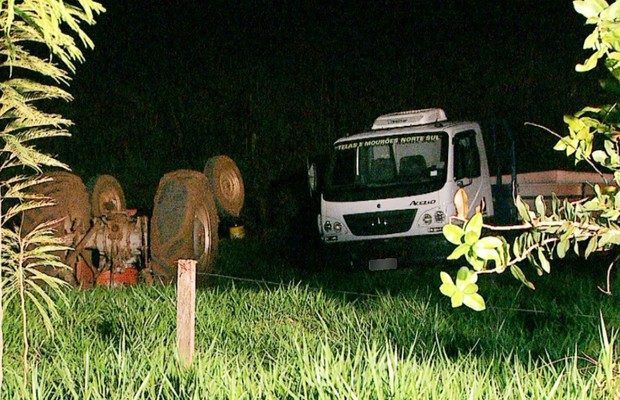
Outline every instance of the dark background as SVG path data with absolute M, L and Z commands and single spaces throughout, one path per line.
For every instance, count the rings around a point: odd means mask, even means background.
M 573 68 L 590 54 L 580 48 L 591 27 L 584 27 L 584 19 L 573 11 L 572 1 L 373 1 L 369 2 L 251 1 L 158 1 L 106 2 L 107 12 L 98 18 L 98 24 L 86 29 L 96 43 L 95 51 L 86 51 L 87 62 L 79 68 L 70 89 L 76 101 L 62 106 L 61 112 L 76 121 L 72 137 L 47 144 L 85 180 L 99 173 L 113 173 L 123 184 L 129 206 L 149 210 L 159 178 L 167 171 L 182 168 L 202 169 L 208 157 L 225 153 L 237 161 L 245 177 L 248 202 L 244 217 L 259 224 L 269 223 L 271 212 L 289 197 L 277 195 L 279 188 L 304 188 L 303 172 L 307 156 L 324 152 L 336 138 L 368 128 L 377 115 L 414 108 L 443 107 L 450 119 L 490 120 L 507 119 L 517 135 L 519 171 L 572 167 L 572 162 L 550 149 L 557 139 L 542 131 L 522 124 L 529 120 L 563 133 L 562 115 L 605 100 L 597 82 L 597 74 L 577 74 Z

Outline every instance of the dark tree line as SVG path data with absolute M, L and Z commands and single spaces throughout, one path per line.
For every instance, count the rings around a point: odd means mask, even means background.
M 516 130 L 521 170 L 569 166 L 558 154 L 528 154 L 529 143 L 536 142 L 545 153 L 554 143 L 553 136 L 522 125 L 530 120 L 561 131 L 561 116 L 599 96 L 595 76 L 586 81 L 574 72 L 574 62 L 582 57 L 573 45 L 583 37 L 580 22 L 565 5 L 539 5 L 529 14 L 524 7 L 530 2 L 514 2 L 504 7 L 489 5 L 475 9 L 449 3 L 437 9 L 414 2 L 407 5 L 386 1 L 362 8 L 337 3 L 321 7 L 302 1 L 286 5 L 250 2 L 233 5 L 215 2 L 206 7 L 189 1 L 184 7 L 167 8 L 156 4 L 112 5 L 94 32 L 98 46 L 72 86 L 77 99 L 65 112 L 77 122 L 73 139 L 49 143 L 85 179 L 98 173 L 113 173 L 123 183 L 129 204 L 149 211 L 157 182 L 166 171 L 182 168 L 202 169 L 206 160 L 216 154 L 228 154 L 238 162 L 246 180 L 248 197 L 247 219 L 263 225 L 272 207 L 277 207 L 274 192 L 285 183 L 300 180 L 308 156 L 326 151 L 335 138 L 367 128 L 378 114 L 414 108 L 443 107 L 451 119 L 507 119 Z M 566 30 L 554 29 L 559 21 Z

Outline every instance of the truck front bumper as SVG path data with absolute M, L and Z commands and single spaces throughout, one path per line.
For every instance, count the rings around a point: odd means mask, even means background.
M 334 263 L 361 266 L 367 266 L 368 260 L 386 258 L 397 258 L 400 264 L 415 264 L 419 262 L 438 261 L 444 260 L 454 250 L 455 246 L 447 241 L 441 233 L 434 235 L 425 235 L 397 238 L 323 243 L 323 247 L 326 257 L 326 264 Z

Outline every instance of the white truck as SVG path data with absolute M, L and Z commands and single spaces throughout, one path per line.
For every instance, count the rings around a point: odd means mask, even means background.
M 315 193 L 320 205 L 317 220 L 321 240 L 329 262 L 343 262 L 349 265 L 363 264 L 372 270 L 397 268 L 398 258 L 408 254 L 410 260 L 444 258 L 452 247 L 443 239 L 442 228 L 455 213 L 454 196 L 460 187 L 467 192 L 471 214 L 479 205 L 486 217 L 500 219 L 506 222 L 514 221 L 516 214 L 512 202 L 517 180 L 514 158 L 514 147 L 499 161 L 511 167 L 511 174 L 502 177 L 500 170 L 496 178 L 491 176 L 480 123 L 448 121 L 442 109 L 435 108 L 387 114 L 377 118 L 369 131 L 341 138 L 334 143 L 332 154 L 322 171 L 314 164 L 309 164 L 308 177 L 311 191 Z M 550 194 L 557 182 L 544 182 L 545 172 L 533 177 L 538 180 L 537 192 Z M 585 189 L 581 180 L 573 193 L 576 198 L 582 195 Z M 493 152 L 496 156 L 500 149 L 493 148 Z

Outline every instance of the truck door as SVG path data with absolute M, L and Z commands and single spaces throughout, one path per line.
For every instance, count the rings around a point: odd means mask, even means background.
M 454 179 L 458 186 L 464 189 L 468 195 L 470 212 L 469 216 L 473 215 L 475 209 L 484 202 L 486 209 L 486 204 L 491 200 L 487 192 L 489 188 L 488 175 L 486 183 L 482 173 L 480 153 L 477 141 L 477 136 L 475 130 L 469 130 L 457 133 L 454 137 Z

